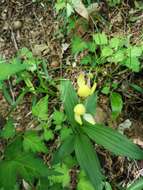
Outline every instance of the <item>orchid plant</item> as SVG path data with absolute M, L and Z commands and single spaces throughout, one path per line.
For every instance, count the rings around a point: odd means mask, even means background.
M 90 85 L 86 84 L 85 77 L 83 73 L 81 73 L 78 78 L 78 80 L 77 78 L 78 89 L 77 93 L 80 98 L 82 98 L 82 100 L 92 95 L 95 91 L 97 85 L 95 82 L 91 88 Z M 87 121 L 92 124 L 95 124 L 95 121 L 93 115 L 89 113 L 87 113 L 86 108 L 84 104 L 80 103 L 81 104 L 78 104 L 74 107 L 75 119 L 81 126 L 83 124 L 82 119 L 82 117 L 83 115 L 83 119 Z M 90 81 L 90 78 L 89 79 Z
M 93 83 L 93 86 L 90 85 L 91 79 L 89 79 L 86 83 L 85 76 L 82 72 L 77 79 L 77 87 L 78 85 L 77 92 L 74 88 L 70 80 L 61 80 L 61 97 L 68 122 L 70 125 L 73 133 L 68 136 L 61 145 L 56 153 L 54 158 L 53 163 L 63 162 L 65 158 L 74 152 L 77 160 L 80 166 L 84 171 L 95 189 L 98 190 L 103 190 L 106 184 L 106 181 L 101 168 L 99 160 L 94 147 L 93 146 L 92 141 L 102 146 L 112 152 L 113 154 L 118 155 L 125 156 L 129 157 L 133 159 L 143 159 L 143 152 L 138 146 L 134 144 L 126 137 L 110 127 L 104 126 L 104 124 L 96 123 L 94 116 L 96 112 L 97 96 L 97 83 Z

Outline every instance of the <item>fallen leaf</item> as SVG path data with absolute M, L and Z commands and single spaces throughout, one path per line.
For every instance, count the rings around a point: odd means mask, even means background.
M 73 7 L 78 14 L 88 20 L 89 20 L 89 15 L 87 10 L 85 6 L 82 1 L 83 0 L 72 0 L 72 3 Z

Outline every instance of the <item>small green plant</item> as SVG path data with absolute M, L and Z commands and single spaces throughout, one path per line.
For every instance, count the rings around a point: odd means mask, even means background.
M 124 136 L 117 132 L 113 129 L 102 124 L 98 124 L 94 119 L 94 115 L 96 112 L 97 96 L 94 92 L 96 87 L 96 83 L 95 82 L 92 88 L 88 86 L 85 82 L 83 75 L 78 78 L 78 92 L 76 93 L 72 84 L 69 80 L 63 80 L 61 83 L 61 98 L 63 102 L 64 107 L 68 122 L 71 125 L 72 133 L 64 140 L 56 154 L 55 159 L 55 163 L 62 161 L 65 157 L 65 156 L 69 155 L 75 151 L 76 158 L 80 166 L 84 171 L 95 189 L 100 190 L 106 185 L 105 181 L 105 177 L 103 175 L 97 155 L 93 147 L 92 142 L 93 141 L 107 149 L 116 155 L 126 156 L 135 159 L 143 159 L 143 151 L 137 146 Z M 121 97 L 115 93 L 111 95 L 112 102 L 113 116 L 117 117 L 123 106 L 121 106 L 118 111 L 118 107 L 116 101 L 114 104 L 114 98 L 119 100 L 120 104 L 122 105 L 121 101 Z M 78 95 L 80 98 L 79 100 Z
M 38 59 L 33 57 L 33 54 L 26 48 L 22 48 L 18 53 L 16 57 L 12 58 L 8 64 L 1 58 L 0 65 L 0 74 L 1 90 L 9 104 L 11 105 L 10 111 L 6 115 L 7 119 L 0 132 L 0 137 L 4 145 L 4 150 L 0 160 L 0 189 L 5 190 L 11 190 L 16 188 L 21 189 L 21 185 L 24 181 L 29 184 L 29 188 L 32 188 L 37 185 L 40 190 L 42 188 L 41 181 L 44 183 L 46 180 L 46 187 L 50 186 L 49 181 L 49 176 L 53 175 L 57 175 L 57 172 L 53 172 L 50 168 L 49 170 L 47 166 L 40 157 L 39 154 L 40 153 L 48 154 L 48 149 L 44 142 L 53 138 L 47 127 L 45 127 L 48 119 L 48 103 L 47 88 L 46 84 L 49 79 L 46 71 L 43 81 L 42 74 L 38 75 L 40 82 L 41 82 L 39 87 L 34 87 L 32 82 L 32 78 L 35 72 L 39 73 L 38 69 L 38 65 L 42 63 Z M 37 118 L 42 126 L 42 129 L 37 130 L 31 129 L 25 131 L 21 127 L 21 130 L 17 130 L 14 123 L 15 123 L 13 118 L 9 116 L 15 107 L 16 108 L 17 104 L 21 102 L 24 96 L 28 92 L 35 95 L 40 92 L 45 93 L 45 96 L 39 100 L 35 99 L 32 107 L 32 111 L 33 117 Z M 7 89 L 5 80 L 13 79 L 14 78 L 17 84 L 24 80 L 25 85 L 16 100 L 13 100 L 8 90 Z
M 93 41 L 91 41 L 87 42 L 82 39 L 79 37 L 75 36 L 72 40 L 72 53 L 77 55 L 82 52 L 86 50 L 88 53 L 82 58 L 81 63 L 81 64 L 86 65 L 97 66 L 102 65 L 108 63 L 114 64 L 126 67 L 133 71 L 134 72 L 138 72 L 140 71 L 142 67 L 140 63 L 140 61 L 142 58 L 142 51 L 143 53 L 142 45 L 131 45 L 128 39 L 127 38 L 119 37 L 112 37 L 110 40 L 105 33 L 96 33 L 94 34 L 93 35 Z
M 113 7 L 120 4 L 122 1 L 123 0 L 107 0 L 107 1 L 109 5 L 109 6 Z

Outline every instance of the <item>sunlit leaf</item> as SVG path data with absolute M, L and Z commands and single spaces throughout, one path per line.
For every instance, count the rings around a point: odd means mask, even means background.
M 116 131 L 109 127 L 107 127 L 103 125 L 98 124 L 92 125 L 88 123 L 87 122 L 85 127 L 83 127 L 84 132 L 94 141 L 98 144 L 109 150 L 113 153 L 117 155 L 120 155 L 129 157 L 133 159 L 137 159 L 142 160 L 143 158 L 143 150 L 141 150 L 138 146 L 134 144 L 125 136 Z
M 32 131 L 27 131 L 24 135 L 23 145 L 26 152 L 27 151 L 31 150 L 33 152 L 47 152 L 47 149 L 45 145 L 44 146 L 44 141 L 43 143 L 41 138 L 40 140 L 40 138 L 37 133 L 38 132 Z
M 143 186 L 143 178 L 139 178 L 141 179 L 138 179 L 132 184 L 126 189 L 128 190 L 142 190 Z
M 14 64 L 12 64 L 0 63 L 0 80 L 4 80 L 7 79 L 11 76 L 22 71 L 26 70 L 28 67 L 27 65 L 23 64 L 18 64 L 20 63 Z
M 47 120 L 48 118 L 48 96 L 46 96 L 42 98 L 37 102 L 37 104 L 32 107 L 32 114 L 42 120 Z

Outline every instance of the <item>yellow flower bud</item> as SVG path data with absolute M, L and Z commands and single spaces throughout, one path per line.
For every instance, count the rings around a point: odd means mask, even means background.
M 88 97 L 91 93 L 91 89 L 87 86 L 89 85 L 83 85 L 79 87 L 78 92 L 77 92 L 79 96 L 84 98 Z
M 78 116 L 83 115 L 84 115 L 86 111 L 86 110 L 83 104 L 77 104 L 74 108 L 75 115 L 80 115 Z
M 80 115 L 75 114 L 74 117 L 77 123 L 80 123 L 78 124 L 82 125 L 82 120 Z

